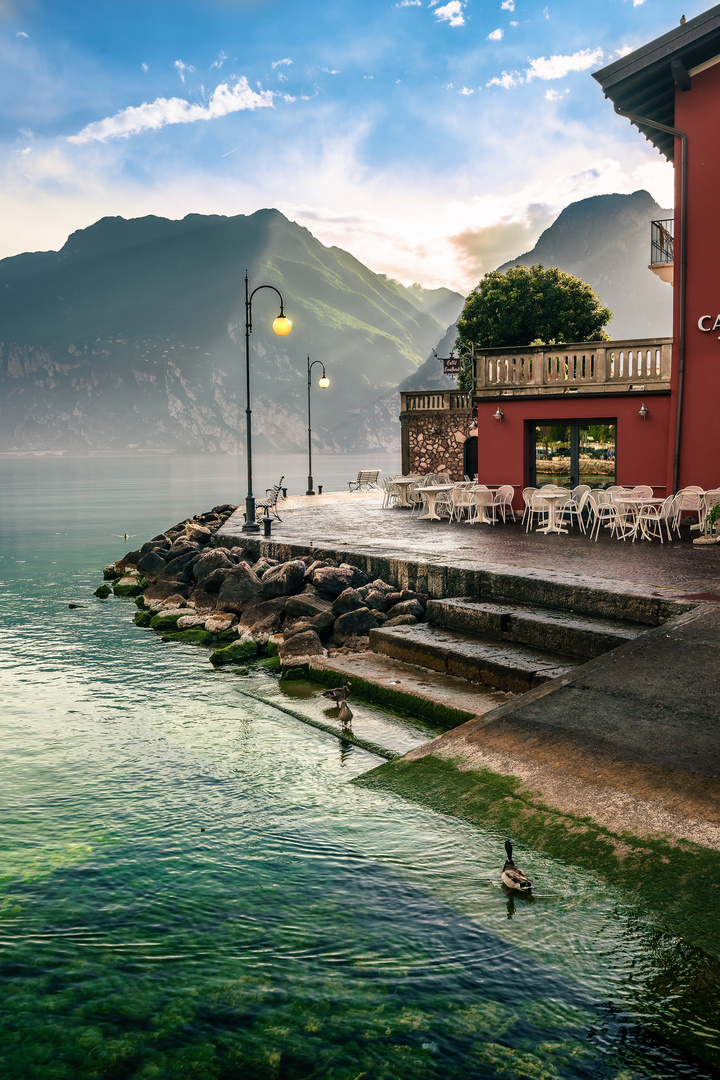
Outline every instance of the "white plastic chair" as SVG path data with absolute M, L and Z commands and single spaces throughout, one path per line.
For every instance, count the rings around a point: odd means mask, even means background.
M 644 498 L 653 498 L 653 490 L 652 486 L 646 485 L 636 485 L 633 489 L 634 494 Z
M 696 524 L 691 525 L 691 529 L 696 531 L 702 529 L 702 524 L 701 520 L 704 491 L 701 487 L 695 486 L 687 486 L 676 493 L 683 496 L 678 512 L 680 522 L 682 519 L 682 514 L 686 512 L 697 514 L 698 520 Z
M 639 530 L 647 540 L 657 535 L 663 544 L 662 524 L 665 524 L 668 540 L 672 542 L 671 525 L 674 517 L 679 507 L 682 496 L 679 492 L 676 496 L 668 496 L 660 506 L 651 504 L 641 506 L 639 514 Z
M 521 524 L 526 525 L 527 517 L 530 511 L 530 502 L 532 494 L 538 490 L 536 487 L 527 487 L 523 489 L 522 494 L 524 509 Z
M 504 485 L 498 488 L 494 498 L 494 503 L 497 510 L 502 516 L 504 524 L 506 521 L 506 514 L 508 510 L 512 516 L 513 521 L 515 521 L 515 514 L 512 505 L 512 501 L 514 494 L 514 488 L 510 485 Z
M 586 503 L 590 509 L 592 523 L 590 533 L 591 540 L 594 532 L 595 541 L 597 542 L 599 535 L 600 524 L 614 528 L 616 519 L 616 508 L 612 501 L 597 502 L 594 492 L 588 493 Z
M 465 516 L 469 515 L 472 505 L 472 497 L 473 487 L 463 486 L 454 489 L 449 493 L 451 497 L 450 522 L 455 519 L 460 520 Z
M 527 533 L 533 525 L 533 518 L 536 516 L 540 518 L 542 525 L 546 523 L 549 512 L 549 507 L 547 502 L 542 496 L 543 490 L 548 490 L 547 487 L 543 489 L 533 491 L 530 496 L 526 526 Z

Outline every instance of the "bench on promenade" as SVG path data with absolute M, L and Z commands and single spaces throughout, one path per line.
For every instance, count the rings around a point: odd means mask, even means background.
M 360 490 L 364 487 L 373 487 L 377 489 L 380 472 L 382 470 L 371 470 L 359 471 L 356 479 L 348 482 L 349 490 Z
M 266 489 L 266 498 L 256 504 L 259 509 L 263 509 L 268 516 L 273 515 L 278 521 L 282 520 L 277 510 L 277 503 L 282 491 L 282 487 L 284 476 L 281 476 L 280 480 L 276 486 Z

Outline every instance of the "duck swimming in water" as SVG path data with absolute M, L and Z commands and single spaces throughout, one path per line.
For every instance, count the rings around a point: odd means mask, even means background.
M 324 692 L 322 696 L 332 701 L 337 705 L 347 700 L 350 690 L 350 684 L 346 682 L 343 686 L 334 688 Z
M 506 887 L 524 892 L 529 892 L 532 888 L 532 883 L 523 870 L 516 867 L 512 855 L 512 846 L 509 840 L 504 844 L 507 855 L 507 858 L 503 867 L 502 874 L 502 882 Z
M 346 702 L 342 701 L 340 704 L 339 719 L 343 728 L 344 728 L 350 725 L 353 717 L 353 714 Z

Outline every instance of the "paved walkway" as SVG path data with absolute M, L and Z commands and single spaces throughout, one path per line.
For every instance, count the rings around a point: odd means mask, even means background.
M 383 509 L 380 492 L 356 492 L 294 497 L 279 505 L 282 522 L 273 522 L 273 535 L 276 539 L 347 548 L 395 557 L 483 568 L 510 566 L 516 569 L 560 571 L 597 584 L 628 585 L 673 599 L 720 602 L 720 546 L 695 546 L 691 540 L 698 535 L 684 526 L 681 540 L 662 544 L 658 541 L 624 542 L 611 537 L 605 529 L 596 543 L 573 528 L 565 535 L 526 534 L 519 522 L 489 526 L 417 520 L 407 510 Z M 242 522 L 240 510 L 230 522 L 239 532 Z

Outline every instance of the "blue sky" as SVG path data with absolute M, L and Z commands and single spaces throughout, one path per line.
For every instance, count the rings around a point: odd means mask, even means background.
M 26 250 L 60 248 L 69 233 L 106 215 L 182 217 L 189 212 L 239 214 L 274 205 L 326 243 L 346 248 L 373 269 L 401 280 L 468 290 L 485 271 L 531 247 L 539 234 L 567 203 L 590 195 L 647 188 L 665 206 L 671 201 L 672 169 L 629 123 L 616 117 L 590 73 L 708 8 L 708 3 L 632 0 L 302 0 L 0 0 L 0 69 L 2 73 L 0 258 Z

